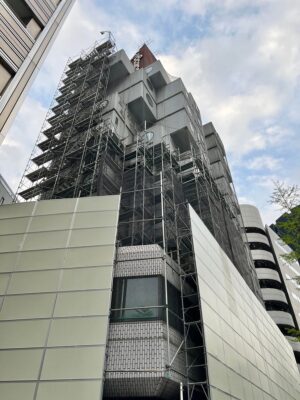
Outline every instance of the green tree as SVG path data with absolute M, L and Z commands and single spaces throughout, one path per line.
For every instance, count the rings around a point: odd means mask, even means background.
M 300 261 L 300 188 L 296 185 L 286 185 L 282 182 L 276 180 L 274 183 L 274 189 L 269 203 L 279 206 L 281 210 L 285 212 L 276 225 L 282 240 L 291 247 L 292 251 L 291 253 L 280 256 L 289 262 Z M 287 332 L 294 337 L 294 341 L 300 342 L 300 330 L 295 329 L 291 329 Z M 300 276 L 294 278 L 300 285 Z
M 288 261 L 295 261 L 300 260 L 300 188 L 296 185 L 286 185 L 282 182 L 276 180 L 274 183 L 274 189 L 269 202 L 280 207 L 281 211 L 286 211 L 277 223 L 277 227 L 281 238 L 285 243 L 291 247 L 292 252 L 281 257 L 285 258 Z

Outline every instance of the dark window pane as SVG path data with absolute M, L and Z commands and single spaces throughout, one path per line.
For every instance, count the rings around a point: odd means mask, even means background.
M 245 227 L 246 234 L 247 233 L 257 233 L 261 234 L 265 236 L 267 236 L 265 231 L 263 229 L 255 227 Z
M 112 316 L 113 320 L 125 320 L 148 319 L 162 319 L 162 315 L 163 307 L 156 307 L 163 305 L 163 281 L 161 277 L 153 277 L 129 278 L 116 278 L 114 281 L 112 307 L 114 310 Z
M 127 279 L 125 299 L 124 308 L 144 307 L 161 305 L 162 300 L 159 291 L 159 281 L 158 277 L 154 277 L 146 278 L 141 278 Z M 127 319 L 130 318 L 146 319 L 151 318 L 157 318 L 159 314 L 157 308 L 138 308 L 131 310 L 124 310 L 123 317 Z
M 169 315 L 169 322 L 171 326 L 177 330 L 182 332 L 183 330 L 182 317 L 182 312 L 181 301 L 180 292 L 172 285 L 168 282 L 168 293 Z
M 112 301 L 112 312 L 111 317 L 113 321 L 158 320 L 166 320 L 166 313 L 164 291 L 164 278 L 161 276 L 156 276 L 152 277 L 142 277 L 120 278 L 114 278 Z M 181 300 L 180 291 L 168 282 L 167 286 L 168 290 L 169 316 L 169 322 L 172 327 L 183 333 Z
M 249 242 L 250 249 L 253 250 L 263 250 L 267 251 L 272 252 L 271 248 L 267 244 L 260 242 Z

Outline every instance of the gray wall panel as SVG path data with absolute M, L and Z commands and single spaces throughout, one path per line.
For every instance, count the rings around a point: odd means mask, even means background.
M 251 291 L 232 263 L 222 250 L 204 224 L 190 206 L 190 211 L 202 309 L 206 344 L 209 382 L 211 389 L 212 399 L 232 399 L 247 400 L 251 399 L 296 400 L 300 399 L 300 387 L 299 374 L 292 350 L 289 344 L 266 311 Z
M 3 299 L 0 311 L 0 393 L 4 395 L 3 399 L 48 400 L 80 400 L 84 398 L 95 400 L 102 398 L 102 383 L 108 326 L 117 225 L 119 210 L 119 196 L 42 201 L 35 203 L 23 203 L 1 206 L 0 211 L 0 246 L 0 289 Z

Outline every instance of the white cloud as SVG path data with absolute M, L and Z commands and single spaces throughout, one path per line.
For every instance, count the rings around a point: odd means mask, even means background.
M 50 103 L 49 96 L 54 92 L 68 57 L 79 54 L 81 50 L 90 46 L 97 39 L 101 39 L 100 30 L 111 30 L 116 38 L 118 48 L 125 48 L 129 56 L 133 54 L 141 43 L 151 37 L 153 49 L 160 49 L 160 58 L 168 72 L 176 76 L 180 76 L 197 101 L 204 121 L 212 121 L 219 132 L 231 159 L 236 167 L 235 175 L 241 183 L 244 178 L 239 170 L 251 152 L 250 165 L 256 172 L 255 161 L 271 171 L 277 171 L 282 154 L 278 151 L 283 147 L 300 150 L 293 124 L 299 124 L 299 114 L 300 100 L 298 96 L 300 79 L 300 9 L 298 0 L 220 0 L 172 0 L 145 2 L 134 0 L 123 2 L 114 1 L 114 12 L 109 12 L 105 1 L 81 0 L 76 2 L 53 46 L 51 51 L 35 83 L 29 99 L 25 102 L 13 127 L 0 151 L 0 169 L 7 180 L 15 186 L 23 170 L 41 126 L 45 108 L 36 99 L 43 99 L 43 104 Z M 271 190 L 270 175 L 256 173 L 244 182 L 247 186 L 241 194 L 245 199 L 252 200 L 264 208 L 270 216 L 272 212 L 266 205 L 268 194 Z M 282 162 L 280 172 L 282 180 L 289 176 L 296 181 L 300 179 L 299 172 L 287 170 Z M 169 20 L 170 33 L 169 37 L 163 22 Z M 277 158 L 270 159 L 271 149 L 277 150 Z M 182 29 L 182 23 L 190 22 L 186 34 Z M 36 111 L 32 119 L 32 108 Z
M 256 175 L 250 175 L 246 177 L 247 182 L 255 182 L 256 185 L 264 189 L 266 189 L 271 193 L 274 187 L 274 181 L 278 180 L 278 176 L 274 174 L 272 175 L 254 174 Z M 265 192 L 264 195 L 266 194 Z
M 1 173 L 9 183 L 14 192 L 17 188 L 21 177 L 21 175 L 25 169 L 38 134 L 45 118 L 47 110 L 41 106 L 39 102 L 28 97 L 23 104 L 11 130 L 10 134 L 3 143 L 0 148 L 0 169 Z
M 139 25 L 135 24 L 124 18 L 122 22 L 112 14 L 105 11 L 105 7 L 99 7 L 96 0 L 82 0 L 76 1 L 58 36 L 53 45 L 34 85 L 34 90 L 41 93 L 48 92 L 50 87 L 54 93 L 68 59 L 77 57 L 83 51 L 92 47 L 96 41 L 102 41 L 106 36 L 102 36 L 99 32 L 107 30 L 112 32 L 116 38 L 118 48 L 126 47 L 130 54 L 136 51 L 138 44 L 142 43 L 144 37 L 143 32 Z
M 258 156 L 249 160 L 246 165 L 248 169 L 257 170 L 278 170 L 280 167 L 283 160 L 270 156 Z
M 277 1 L 265 1 L 252 4 L 261 7 L 256 13 L 239 15 L 236 11 L 240 8 L 240 2 L 227 1 L 222 14 L 215 13 L 209 35 L 194 42 L 187 48 L 175 48 L 176 54 L 162 56 L 162 60 L 171 74 L 181 76 L 196 99 L 205 120 L 212 120 L 224 141 L 226 149 L 239 158 L 250 151 L 280 144 L 291 134 L 282 124 L 288 125 L 288 120 L 281 117 L 283 113 L 287 117 L 287 111 L 295 100 L 295 96 L 299 88 L 300 66 L 300 30 L 298 21 L 300 10 L 297 1 L 289 0 L 288 4 Z M 189 1 L 186 6 L 193 13 L 198 6 L 202 9 L 204 3 Z M 220 8 L 223 2 L 213 1 L 213 5 Z

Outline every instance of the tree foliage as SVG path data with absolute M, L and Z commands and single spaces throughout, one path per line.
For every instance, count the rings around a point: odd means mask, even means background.
M 300 260 L 300 188 L 296 185 L 289 186 L 279 181 L 274 182 L 274 189 L 269 203 L 279 206 L 281 210 L 285 211 L 285 212 L 276 225 L 281 238 L 292 250 L 292 252 L 281 256 L 286 260 L 291 262 Z M 300 342 L 300 330 L 295 329 L 291 329 L 287 332 L 293 337 L 295 342 Z M 300 276 L 294 278 L 297 283 L 300 284 Z
M 288 261 L 296 261 L 300 259 L 300 188 L 296 185 L 289 186 L 279 181 L 274 181 L 274 190 L 271 196 L 270 203 L 277 205 L 285 212 L 277 223 L 278 231 L 282 240 L 292 248 L 292 252 L 283 256 Z
M 300 204 L 300 187 L 297 185 L 285 185 L 284 182 L 277 181 L 273 181 L 274 189 L 270 199 L 270 203 L 278 205 L 280 209 L 289 213 L 292 209 Z

